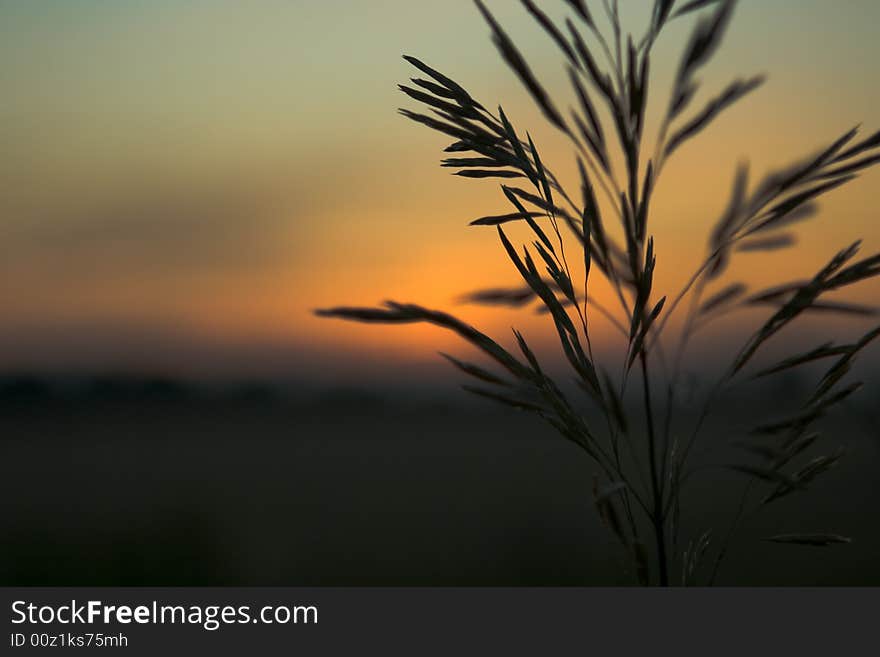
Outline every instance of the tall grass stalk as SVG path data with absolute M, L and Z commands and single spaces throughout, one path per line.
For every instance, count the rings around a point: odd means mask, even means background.
M 500 106 L 493 113 L 459 83 L 414 57 L 404 57 L 420 74 L 399 90 L 424 107 L 422 112 L 400 109 L 402 115 L 452 139 L 442 164 L 466 179 L 500 179 L 507 212 L 473 220 L 472 225 L 493 228 L 523 284 L 509 289 L 478 290 L 468 297 L 478 303 L 519 307 L 536 301 L 550 321 L 581 392 L 598 409 L 602 421 L 590 422 L 541 363 L 521 333 L 514 331 L 519 356 L 450 314 L 392 300 L 377 308 L 339 307 L 315 311 L 321 316 L 376 323 L 431 323 L 453 331 L 484 353 L 496 369 L 446 356 L 451 364 L 476 381 L 467 391 L 537 415 L 590 456 L 603 476 L 594 486 L 594 502 L 600 516 L 621 545 L 640 584 L 712 583 L 745 515 L 804 490 L 841 459 L 842 450 L 810 456 L 821 443 L 814 427 L 817 421 L 849 397 L 861 385 L 844 380 L 856 356 L 880 334 L 880 326 L 847 344 L 826 343 L 753 372 L 753 356 L 775 335 L 811 310 L 870 316 L 872 308 L 826 301 L 825 295 L 880 275 L 880 254 L 858 259 L 859 241 L 840 249 L 808 280 L 785 282 L 754 293 L 738 282 L 720 282 L 738 252 L 773 252 L 794 246 L 797 223 L 815 214 L 818 198 L 850 182 L 880 160 L 880 132 L 862 139 L 854 128 L 815 153 L 750 185 L 748 168 L 743 164 L 736 173 L 726 210 L 709 231 L 706 256 L 681 290 L 668 297 L 654 290 L 655 254 L 651 202 L 668 161 L 733 105 L 763 84 L 763 75 L 737 79 L 697 108 L 698 73 L 717 51 L 733 15 L 736 0 L 656 0 L 644 35 L 625 34 L 616 0 L 563 2 L 570 15 L 560 27 L 532 0 L 520 2 L 561 52 L 577 107 L 565 115 L 483 1 L 474 0 L 503 59 L 521 81 L 549 124 L 571 141 L 579 177 L 579 195 L 570 194 L 543 159 L 531 134 L 518 131 Z M 716 541 L 711 530 L 691 538 L 684 550 L 678 548 L 685 483 L 693 473 L 692 454 L 716 400 L 730 383 L 770 376 L 819 361 L 831 363 L 794 415 L 755 427 L 741 446 L 744 459 L 729 466 L 745 477 L 745 489 L 730 528 Z M 740 309 L 770 307 L 770 315 L 745 341 L 708 395 L 694 427 L 680 441 L 672 430 L 679 378 L 688 342 L 712 320 Z M 653 48 L 669 23 L 692 20 L 651 155 L 645 159 L 645 122 Z M 617 378 L 607 362 L 611 355 L 594 353 L 591 326 L 597 312 L 625 336 L 627 347 Z M 766 538 L 777 543 L 824 546 L 848 542 L 847 538 L 830 532 L 782 534 Z M 631 377 L 640 377 L 644 434 L 624 400 Z M 671 316 L 687 306 L 671 361 L 661 347 Z M 602 306 L 591 292 L 595 276 L 605 278 L 620 309 Z M 531 244 L 516 247 L 505 230 L 520 222 L 533 234 Z M 659 406 L 653 379 L 659 363 L 668 369 L 663 405 Z

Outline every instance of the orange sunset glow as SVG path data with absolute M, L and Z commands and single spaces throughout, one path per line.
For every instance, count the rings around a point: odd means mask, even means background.
M 546 126 L 531 100 L 498 56 L 472 3 L 382 2 L 235 2 L 151 3 L 37 0 L 1 6 L 0 68 L 4 86 L 0 196 L 3 214 L 0 370 L 154 370 L 183 376 L 277 374 L 302 368 L 385 373 L 389 362 L 406 368 L 460 347 L 456 338 L 432 327 L 366 327 L 315 318 L 312 309 L 337 304 L 370 305 L 387 298 L 447 309 L 505 341 L 513 324 L 540 342 L 552 329 L 530 310 L 511 311 L 456 304 L 463 292 L 519 282 L 492 229 L 466 226 L 474 218 L 508 211 L 496 181 L 464 180 L 437 166 L 446 142 L 394 113 L 413 104 L 395 89 L 414 72 L 399 56 L 408 52 L 455 77 L 489 108 L 501 103 L 523 132 L 530 129 L 545 158 L 576 191 L 578 185 L 570 145 Z M 800 1 L 797 21 L 787 16 L 788 1 L 744 1 L 720 53 L 703 73 L 705 89 L 715 92 L 735 76 L 767 73 L 769 83 L 720 118 L 701 138 L 683 148 L 664 171 L 652 208 L 658 259 L 656 290 L 676 292 L 705 256 L 708 231 L 725 207 L 737 163 L 749 161 L 753 179 L 811 153 L 860 123 L 863 136 L 880 128 L 874 28 L 880 21 L 880 5 L 870 0 L 847 3 L 850 12 L 822 0 Z M 865 254 L 880 249 L 876 195 L 880 174 L 872 171 L 823 200 L 821 214 L 799 229 L 799 250 L 739 255 L 724 281 L 740 280 L 757 289 L 772 276 L 793 280 L 810 275 L 837 250 L 861 237 Z M 516 3 L 493 2 L 493 9 L 566 108 L 572 102 L 556 50 Z M 658 44 L 647 132 L 655 135 L 687 26 L 673 26 Z M 880 290 L 876 281 L 859 287 L 845 299 L 871 305 Z M 645 23 L 648 3 L 623 2 L 626 22 Z M 600 340 L 615 343 L 611 325 L 597 316 L 594 325 Z M 613 308 L 614 297 L 599 286 L 596 299 Z

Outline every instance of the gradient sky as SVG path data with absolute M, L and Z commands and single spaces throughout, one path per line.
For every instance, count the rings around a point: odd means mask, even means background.
M 366 327 L 314 319 L 311 308 L 342 303 L 371 304 L 388 297 L 451 309 L 488 331 L 506 336 L 514 323 L 536 337 L 547 329 L 545 320 L 524 314 L 454 306 L 456 296 L 474 288 L 517 283 L 492 231 L 465 227 L 470 218 L 507 211 L 495 182 L 463 181 L 437 166 L 444 140 L 394 114 L 398 105 L 411 106 L 394 88 L 411 73 L 401 53 L 416 55 L 455 78 L 488 106 L 501 102 L 520 130 L 530 129 L 553 168 L 570 172 L 570 153 L 563 141 L 546 126 L 495 50 L 472 2 L 300 0 L 194 1 L 29 0 L 0 2 L 0 141 L 0 202 L 2 206 L 0 372 L 130 370 L 193 375 L 278 375 L 301 368 L 382 377 L 390 364 L 417 368 L 438 350 L 456 350 L 455 339 L 429 327 Z M 872 0 L 743 0 L 723 48 L 702 74 L 706 92 L 716 92 L 735 76 L 766 72 L 770 83 L 726 114 L 670 162 L 654 205 L 653 228 L 658 247 L 658 288 L 666 292 L 682 283 L 704 255 L 706 232 L 723 208 L 737 161 L 750 159 L 754 176 L 804 156 L 861 122 L 866 133 L 880 127 L 876 27 L 880 22 L 880 4 Z M 781 275 L 790 280 L 815 271 L 834 251 L 862 236 L 866 253 L 880 248 L 874 171 L 825 200 L 822 215 L 802 227 L 798 254 L 742 255 L 731 275 L 757 286 Z M 497 0 L 489 4 L 562 105 L 571 103 L 560 58 L 517 2 Z M 653 108 L 665 103 L 672 70 L 691 24 L 685 20 L 665 33 L 654 55 Z M 624 16 L 640 35 L 650 2 L 621 0 Z M 850 299 L 876 301 L 880 287 L 866 284 Z M 547 0 L 555 16 L 565 3 Z

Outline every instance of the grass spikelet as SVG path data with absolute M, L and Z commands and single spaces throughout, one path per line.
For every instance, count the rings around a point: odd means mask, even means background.
M 553 368 L 545 366 L 518 330 L 513 329 L 514 352 L 453 315 L 412 304 L 389 302 L 374 308 L 342 306 L 315 311 L 320 316 L 359 322 L 395 324 L 429 323 L 449 330 L 477 349 L 488 365 L 441 354 L 457 371 L 480 384 L 463 386 L 468 393 L 535 415 L 588 457 L 593 477 L 593 503 L 602 522 L 624 547 L 628 572 L 641 584 L 712 584 L 744 523 L 770 503 L 817 487 L 844 456 L 844 449 L 825 449 L 816 423 L 841 409 L 862 384 L 850 380 L 855 361 L 880 335 L 880 326 L 849 340 L 827 340 L 815 348 L 756 365 L 769 341 L 808 314 L 838 315 L 853 320 L 876 315 L 878 308 L 827 297 L 880 275 L 880 253 L 857 259 L 860 241 L 840 249 L 808 279 L 789 281 L 775 279 L 753 293 L 725 276 L 732 263 L 771 263 L 781 249 L 797 250 L 800 224 L 817 215 L 822 198 L 852 183 L 880 161 L 880 131 L 861 138 L 853 127 L 813 151 L 753 181 L 747 163 L 737 165 L 725 210 L 708 230 L 705 254 L 679 290 L 663 290 L 660 268 L 681 268 L 661 251 L 654 196 L 668 174 L 666 164 L 687 151 L 681 147 L 703 136 L 723 113 L 737 111 L 740 101 L 763 85 L 765 76 L 740 77 L 697 106 L 703 70 L 719 49 L 737 4 L 735 0 L 654 0 L 646 33 L 633 36 L 622 23 L 617 0 L 602 0 L 606 20 L 597 23 L 586 0 L 566 0 L 565 27 L 551 19 L 539 0 L 520 0 L 526 12 L 558 48 L 574 99 L 564 118 L 547 88 L 483 0 L 474 0 L 504 61 L 522 83 L 550 128 L 561 131 L 572 151 L 580 193 L 573 196 L 538 132 L 517 126 L 498 104 L 482 104 L 458 82 L 413 56 L 404 57 L 420 74 L 399 88 L 421 110 L 401 109 L 402 116 L 444 136 L 443 168 L 462 178 L 499 179 L 506 210 L 469 221 L 471 226 L 494 226 L 516 282 L 508 286 L 477 289 L 459 298 L 462 303 L 534 311 L 541 317 L 574 385 L 567 388 Z M 749 423 L 735 441 L 737 463 L 722 465 L 748 481 L 728 530 L 682 527 L 690 497 L 687 482 L 702 471 L 693 463 L 696 443 L 704 439 L 714 403 L 729 387 L 824 364 L 827 368 L 781 417 L 752 417 L 751 408 L 742 409 Z M 755 330 L 748 333 L 715 384 L 701 391 L 696 425 L 681 419 L 683 378 L 690 341 L 714 319 L 744 310 L 765 313 Z M 661 108 L 652 153 L 646 153 L 656 43 L 671 22 L 689 20 L 693 25 L 676 68 L 668 103 Z M 763 539 L 774 543 L 820 547 L 848 543 L 850 538 L 827 533 L 781 534 Z M 620 350 L 608 350 L 594 335 L 597 313 L 624 337 Z M 517 228 L 529 229 L 524 243 L 515 238 Z M 692 536 L 682 551 L 678 537 Z

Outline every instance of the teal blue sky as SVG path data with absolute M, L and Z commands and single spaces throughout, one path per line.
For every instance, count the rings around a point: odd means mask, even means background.
M 400 54 L 415 54 L 452 75 L 490 105 L 501 102 L 518 124 L 533 131 L 550 158 L 570 158 L 557 136 L 542 130 L 539 114 L 498 56 L 471 1 L 222 0 L 26 0 L 0 2 L 0 209 L 3 229 L 0 301 L 7 310 L 0 349 L 0 369 L 88 362 L 81 349 L 67 349 L 53 335 L 75 335 L 81 344 L 99 326 L 158 361 L 194 367 L 177 356 L 163 358 L 160 335 L 173 335 L 177 341 L 241 345 L 273 344 L 328 353 L 347 349 L 351 329 L 316 321 L 308 310 L 331 302 L 374 302 L 389 294 L 443 307 L 476 283 L 508 284 L 510 272 L 490 235 L 464 230 L 467 219 L 499 211 L 497 188 L 454 180 L 436 169 L 440 143 L 434 136 L 406 124 L 393 110 L 404 103 L 395 86 L 412 74 Z M 736 161 L 749 156 L 758 170 L 789 162 L 862 122 L 867 132 L 880 126 L 878 78 L 880 3 L 870 0 L 742 0 L 724 46 L 703 75 L 707 91 L 717 91 L 733 77 L 766 71 L 770 84 L 735 109 L 673 167 L 657 208 L 666 231 L 657 234 L 668 263 L 695 260 L 704 248 L 705 234 L 690 227 L 716 216 Z M 829 220 L 806 229 L 799 257 L 780 261 L 793 276 L 811 270 L 832 248 L 863 235 L 866 249 L 880 247 L 873 192 L 879 178 L 873 172 L 828 202 Z M 565 74 L 556 51 L 516 1 L 488 0 L 491 8 L 551 89 L 565 89 Z M 435 347 L 449 346 L 433 332 L 364 331 L 365 342 L 394 362 L 431 357 Z M 690 21 L 673 24 L 657 46 L 653 66 L 655 107 L 663 103 Z M 620 0 L 625 22 L 640 33 L 651 4 L 644 0 Z M 134 347 L 92 351 L 95 366 L 125 366 Z M 508 333 L 514 318 L 465 308 L 470 320 Z M 666 267 L 657 275 L 673 286 L 686 276 L 685 267 Z M 755 261 L 747 274 L 756 280 L 779 269 Z M 564 16 L 565 2 L 543 2 L 554 17 Z M 450 273 L 449 260 L 472 263 L 466 273 Z M 15 348 L 28 335 L 28 349 Z

